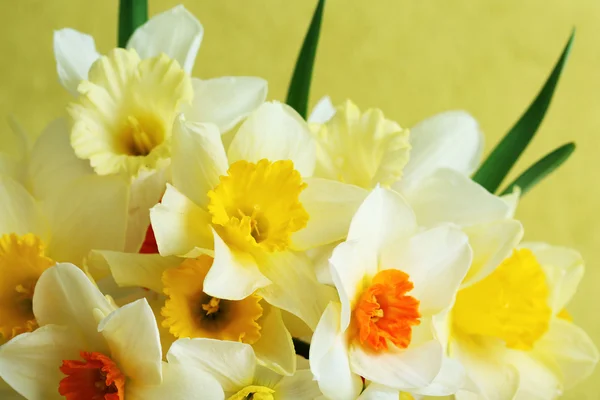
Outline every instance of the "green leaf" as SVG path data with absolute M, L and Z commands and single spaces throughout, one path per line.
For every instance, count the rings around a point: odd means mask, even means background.
M 130 37 L 137 28 L 145 23 L 148 19 L 148 7 L 147 0 L 120 0 L 118 35 L 118 46 L 124 48 L 125 48 Z
M 519 120 L 494 149 L 472 178 L 492 193 L 496 192 L 502 182 L 532 139 L 539 127 L 547 111 L 560 76 L 565 65 L 574 39 L 575 33 L 574 29 L 559 59 L 545 84 L 533 102 Z
M 531 166 L 509 185 L 502 193 L 502 195 L 510 194 L 517 185 L 521 190 L 521 195 L 526 193 L 543 179 L 555 170 L 567 160 L 574 151 L 576 147 L 575 144 L 571 142 L 564 145 L 556 149 L 539 160 Z
M 325 0 L 319 0 L 318 4 L 316 8 L 309 28 L 297 60 L 296 64 L 289 88 L 286 103 L 292 107 L 304 118 L 307 116 L 308 102 L 314 62 L 318 43 Z

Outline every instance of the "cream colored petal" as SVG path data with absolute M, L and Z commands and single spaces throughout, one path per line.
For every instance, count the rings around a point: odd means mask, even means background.
M 174 342 L 167 355 L 168 363 L 173 363 L 206 372 L 215 378 L 221 385 L 225 392 L 236 392 L 244 387 L 252 384 L 256 366 L 256 360 L 252 347 L 244 343 L 201 338 L 202 339 L 180 339 Z
M 185 110 L 186 119 L 193 121 L 215 123 L 222 133 L 228 131 L 262 104 L 266 100 L 268 86 L 267 81 L 257 77 L 221 77 L 205 80 L 194 78 L 192 82 L 194 89 L 194 100 L 189 110 Z
M 523 236 L 523 228 L 520 222 L 515 220 L 504 219 L 481 224 L 473 225 L 463 229 L 469 238 L 469 243 L 473 251 L 473 261 L 469 270 L 463 282 L 463 287 L 469 286 L 479 281 L 489 275 L 502 261 L 508 257 L 517 246 Z
M 307 187 L 300 193 L 300 201 L 309 215 L 308 223 L 305 228 L 293 234 L 292 239 L 294 249 L 301 250 L 312 248 L 344 239 L 347 235 L 352 217 L 368 194 L 366 190 L 359 187 L 321 178 L 309 178 L 305 180 Z
M 509 208 L 508 214 L 507 217 L 510 218 L 514 218 L 521 196 L 521 189 L 518 187 L 514 187 L 512 193 L 505 195 L 501 196 L 502 199 L 508 204 Z
M 160 201 L 166 189 L 166 184 L 169 179 L 170 169 L 169 170 L 170 160 L 165 160 L 156 164 L 156 168 L 150 169 L 144 168 L 138 172 L 137 176 L 132 178 L 129 190 L 129 204 L 126 239 L 125 251 L 130 252 L 138 252 L 144 242 L 150 221 L 150 209 Z
M 360 395 L 357 400 L 404 400 L 400 395 L 399 390 L 375 383 L 369 383 L 365 390 Z
M 363 384 L 361 378 L 352 371 L 349 363 L 346 336 L 340 329 L 340 320 L 341 304 L 332 302 L 328 306 L 322 316 L 315 331 L 311 345 L 309 358 L 311 370 L 323 394 L 329 398 L 339 400 L 355 400 L 361 392 Z
M 177 257 L 164 257 L 158 254 L 145 254 L 127 253 L 107 251 L 93 251 L 90 256 L 88 261 L 88 265 L 95 260 L 105 262 L 108 267 L 112 276 L 118 285 L 124 287 L 130 286 L 147 288 L 161 294 L 163 289 L 162 278 L 162 274 L 165 270 L 178 265 L 183 261 Z
M 291 336 L 286 327 L 282 318 L 280 310 L 271 306 L 265 302 L 261 302 L 263 309 L 263 315 L 258 322 L 261 327 L 261 335 L 259 340 L 252 345 L 258 361 L 270 369 L 282 375 L 292 375 L 296 370 L 296 358 L 294 346 Z
M 19 335 L 4 345 L 0 346 L 0 377 L 26 398 L 30 400 L 61 400 L 65 398 L 58 394 L 59 381 L 65 377 L 59 369 L 63 360 L 80 360 L 80 351 L 95 351 L 96 349 L 86 347 L 85 343 L 76 331 L 72 331 L 66 326 L 48 325 L 40 328 L 33 332 Z
M 305 121 L 290 106 L 277 102 L 269 102 L 263 104 L 248 117 L 239 128 L 228 149 L 228 156 L 230 163 L 242 160 L 256 162 L 262 159 L 268 159 L 272 161 L 283 160 L 290 160 L 294 162 L 294 167 L 303 177 L 311 176 L 315 168 L 316 156 L 316 146 Z
M 33 298 L 33 311 L 40 326 L 51 324 L 62 325 L 68 327 L 70 332 L 81 332 L 87 348 L 91 348 L 101 352 L 107 350 L 103 337 L 98 332 L 98 322 L 95 316 L 96 312 L 106 316 L 115 309 L 90 280 L 80 269 L 70 263 L 56 264 L 42 273 L 36 285 Z
M 336 242 L 326 245 L 318 247 L 314 249 L 307 251 L 307 255 L 311 258 L 313 264 L 317 279 L 321 283 L 326 284 L 331 286 L 335 285 L 332 277 L 330 267 L 329 260 L 331 257 L 334 249 L 342 242 L 337 241 Z
M 444 356 L 441 368 L 432 383 L 424 388 L 412 390 L 413 393 L 430 396 L 446 396 L 454 394 L 461 389 L 462 389 L 465 384 L 466 378 L 466 373 L 462 365 L 457 360 Z
M 513 400 L 551 400 L 556 399 L 562 395 L 563 387 L 557 376 L 539 360 L 532 357 L 530 353 L 518 351 L 512 351 L 506 356 L 506 361 L 511 363 L 511 365 L 517 369 L 519 376 L 519 387 Z
M 69 183 L 82 176 L 94 173 L 88 162 L 76 157 L 70 142 L 70 127 L 65 119 L 58 119 L 49 124 L 35 142 L 30 154 L 29 171 L 32 187 L 32 192 L 38 199 L 42 200 L 57 192 L 62 191 Z
M 125 399 L 130 400 L 188 400 L 200 396 L 204 399 L 224 400 L 224 395 L 223 390 L 220 385 L 213 377 L 208 374 L 185 365 L 168 363 L 162 363 L 163 380 L 161 384 L 157 385 L 148 385 L 138 381 L 127 382 L 125 389 L 126 394 Z
M 253 257 L 248 254 L 229 248 L 223 241 L 217 233 L 213 231 L 215 249 L 214 254 L 214 261 L 205 279 L 203 288 L 204 292 L 212 296 L 223 299 L 236 300 L 240 300 L 247 297 L 259 289 L 269 285 L 272 282 L 262 272 L 258 267 Z
M 162 379 L 161 365 L 162 353 L 157 323 L 146 299 L 141 299 L 115 310 L 98 324 L 98 331 L 102 334 L 109 346 L 111 359 L 115 361 L 124 375 L 140 384 L 155 385 L 161 383 Z
M 134 32 L 126 47 L 136 49 L 141 58 L 148 58 L 160 55 L 162 53 L 177 61 L 187 73 L 191 73 L 203 36 L 203 28 L 201 24 L 182 4 L 162 13 L 156 15 Z
M 336 112 L 336 110 L 329 96 L 323 96 L 317 103 L 313 108 L 307 120 L 310 123 L 316 123 L 323 124 L 330 120 Z
M 585 331 L 572 323 L 561 319 L 556 318 L 551 321 L 548 332 L 535 344 L 535 352 L 551 359 L 562 374 L 562 382 L 565 388 L 570 388 L 590 376 L 597 365 L 600 358 L 599 352 L 597 347 Z
M 123 250 L 125 243 L 128 201 L 128 182 L 120 176 L 108 176 L 86 175 L 70 183 L 60 192 L 52 193 L 43 204 L 46 213 L 49 217 L 49 222 L 52 233 L 52 237 L 48 245 L 48 252 L 50 257 L 58 261 L 65 261 L 81 264 L 83 259 L 92 249 L 107 250 Z
M 467 177 L 454 170 L 446 169 L 440 169 L 419 182 L 412 190 L 403 192 L 416 214 L 419 226 L 431 226 L 441 223 L 455 223 L 462 226 L 467 226 L 479 223 L 483 223 L 506 218 L 509 212 L 509 206 L 500 198 L 491 194 L 485 189 Z
M 313 380 L 313 376 L 310 370 L 299 370 L 292 376 L 285 376 L 275 387 L 274 400 L 313 400 L 321 396 L 321 392 L 319 388 L 318 383 Z
M 468 176 L 479 166 L 483 149 L 483 135 L 476 120 L 469 114 L 463 111 L 448 111 L 433 116 L 423 121 L 411 128 L 410 141 L 412 148 L 408 165 L 404 168 L 403 187 L 408 188 L 440 168 L 447 168 L 452 169 L 463 175 Z
M 387 352 L 374 353 L 365 349 L 358 343 L 351 344 L 349 355 L 352 370 L 366 379 L 400 390 L 424 388 L 431 384 L 440 371 L 443 357 L 442 347 L 437 340 L 432 340 L 403 350 L 390 347 Z
M 531 249 L 544 270 L 551 293 L 550 298 L 550 302 L 552 309 L 555 314 L 561 311 L 569 302 L 575 294 L 578 286 L 584 274 L 584 261 L 580 253 L 575 250 L 569 248 L 554 246 L 542 243 L 525 243 L 521 246 Z
M 336 298 L 335 289 L 318 283 L 309 259 L 304 254 L 284 251 L 270 254 L 262 259 L 257 260 L 261 271 L 272 283 L 258 292 L 266 301 L 275 306 L 294 314 L 304 321 L 311 329 L 315 328 L 328 303 Z
M 24 400 L 25 398 L 16 391 L 0 378 L 0 397 L 4 400 Z
M 398 269 L 408 274 L 415 288 L 409 293 L 420 301 L 419 310 L 421 314 L 430 316 L 438 313 L 451 305 L 460 286 L 471 264 L 472 254 L 467 237 L 460 229 L 450 226 L 440 226 L 422 232 L 412 237 L 406 245 L 390 246 L 383 253 L 380 260 L 381 267 L 385 269 Z
M 0 233 L 15 233 L 21 235 L 28 233 L 33 233 L 45 239 L 48 235 L 48 227 L 41 210 L 35 200 L 25 188 L 15 181 L 7 177 L 0 177 L 0 204 L 2 204 L 0 211 Z
M 227 174 L 228 162 L 219 131 L 215 125 L 198 123 L 186 122 L 182 118 L 178 118 L 174 126 L 172 158 L 172 181 L 174 186 L 191 200 L 201 207 L 206 207 L 209 202 L 207 193 L 219 184 L 219 177 Z
M 74 95 L 78 95 L 77 87 L 82 80 L 87 80 L 90 67 L 100 56 L 96 49 L 93 37 L 69 28 L 65 28 L 60 30 L 54 31 L 54 55 L 56 60 L 58 76 L 62 85 Z
M 208 212 L 199 207 L 168 183 L 167 188 L 161 202 L 153 207 L 150 211 L 150 217 L 155 235 L 157 244 L 160 254 L 164 256 L 175 255 L 185 255 L 197 247 L 209 249 L 213 247 L 213 241 L 211 229 L 211 218 Z

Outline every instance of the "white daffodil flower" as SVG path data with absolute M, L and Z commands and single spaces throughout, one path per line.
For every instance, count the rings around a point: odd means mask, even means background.
M 396 399 L 400 391 L 431 395 L 449 395 L 462 388 L 464 375 L 460 365 L 444 355 L 444 347 L 434 335 L 433 318 L 450 307 L 471 263 L 472 256 L 467 237 L 460 229 L 447 225 L 419 231 L 415 215 L 404 199 L 392 190 L 376 187 L 365 200 L 352 220 L 347 239 L 336 248 L 330 260 L 331 270 L 341 303 L 331 303 L 323 315 L 313 336 L 310 352 L 310 365 L 322 391 L 329 399 L 350 400 L 357 399 L 363 388 L 361 377 L 377 385 L 369 391 L 395 392 Z
M 280 310 L 272 306 L 255 293 L 239 300 L 229 300 L 216 298 L 207 294 L 204 290 L 204 281 L 213 263 L 213 258 L 207 255 L 201 255 L 197 258 L 162 257 L 158 254 L 132 254 L 107 251 L 93 251 L 88 260 L 88 265 L 92 270 L 101 269 L 109 269 L 116 283 L 122 287 L 143 287 L 149 289 L 154 293 L 145 293 L 161 326 L 161 341 L 166 349 L 178 338 L 211 338 L 246 343 L 251 345 L 262 364 L 281 374 L 292 375 L 296 369 L 296 360 L 295 351 L 291 336 L 283 322 Z
M 469 391 L 461 391 L 455 396 L 460 400 L 480 399 L 551 400 L 560 397 L 565 390 L 583 380 L 591 374 L 599 359 L 598 350 L 587 334 L 573 323 L 565 307 L 575 293 L 584 271 L 583 261 L 578 253 L 570 249 L 535 243 L 520 247 L 497 268 L 472 285 L 459 291 L 453 309 L 437 322 L 439 337 L 447 341 L 449 355 L 463 364 L 470 380 Z
M 0 347 L 0 376 L 28 400 L 45 400 L 69 398 L 93 399 L 100 398 L 149 400 L 154 399 L 191 399 L 195 393 L 205 393 L 208 399 L 223 399 L 223 392 L 217 381 L 207 374 L 177 365 L 170 365 L 161 361 L 162 355 L 157 326 L 150 308 L 145 300 L 140 300 L 118 309 L 111 304 L 81 270 L 72 264 L 57 264 L 44 272 L 37 282 L 33 303 L 33 313 L 41 327 L 33 332 L 22 334 Z
M 181 365 L 187 369 L 192 368 L 199 372 L 211 374 L 221 385 L 227 400 L 314 400 L 322 397 L 317 384 L 313 379 L 310 369 L 302 369 L 297 371 L 291 376 L 283 376 L 259 365 L 251 346 L 242 343 L 209 339 L 180 339 L 172 345 L 167 356 L 170 365 Z
M 264 103 L 242 123 L 226 152 L 215 125 L 191 123 L 180 120 L 175 129 L 173 144 L 172 171 L 173 186 L 169 185 L 161 202 L 151 209 L 151 221 L 160 254 L 193 257 L 205 253 L 213 255 L 214 261 L 204 281 L 203 291 L 218 299 L 241 300 L 255 293 L 272 305 L 295 314 L 314 329 L 324 309 L 335 294 L 333 290 L 317 282 L 312 265 L 304 254 L 298 251 L 344 239 L 352 215 L 366 194 L 364 189 L 334 181 L 310 178 L 315 166 L 316 150 L 306 124 L 293 109 L 280 103 Z

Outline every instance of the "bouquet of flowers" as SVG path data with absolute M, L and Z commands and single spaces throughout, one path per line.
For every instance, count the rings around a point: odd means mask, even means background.
M 308 113 L 309 90 L 325 2 L 319 0 L 296 64 L 286 102 L 266 101 L 267 81 L 256 77 L 193 78 L 190 74 L 204 34 L 202 24 L 181 5 L 148 19 L 146 0 L 121 0 L 118 48 L 99 55 L 92 37 L 68 28 L 53 33 L 58 79 L 73 96 L 66 118 L 51 122 L 32 145 L 17 123 L 0 137 L 0 398 L 5 399 L 130 400 L 134 399 L 281 400 L 287 399 L 378 400 L 453 396 L 460 400 L 554 399 L 591 374 L 599 358 L 597 347 L 565 310 L 585 271 L 578 251 L 541 243 L 522 243 L 523 225 L 513 217 L 520 198 L 569 157 L 575 146 L 571 142 L 546 155 L 506 186 L 501 184 L 533 137 L 547 110 L 573 41 L 572 35 L 542 90 L 512 129 L 482 163 L 482 134 L 476 120 L 463 110 L 438 113 L 407 130 L 375 108 L 362 111 L 350 100 L 335 106 L 326 96 Z

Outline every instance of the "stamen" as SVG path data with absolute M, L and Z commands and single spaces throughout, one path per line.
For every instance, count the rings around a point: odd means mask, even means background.
M 211 316 L 211 314 L 216 314 L 219 310 L 219 306 L 221 299 L 213 297 L 212 297 L 208 303 L 202 304 L 202 309 L 206 312 L 206 316 Z

